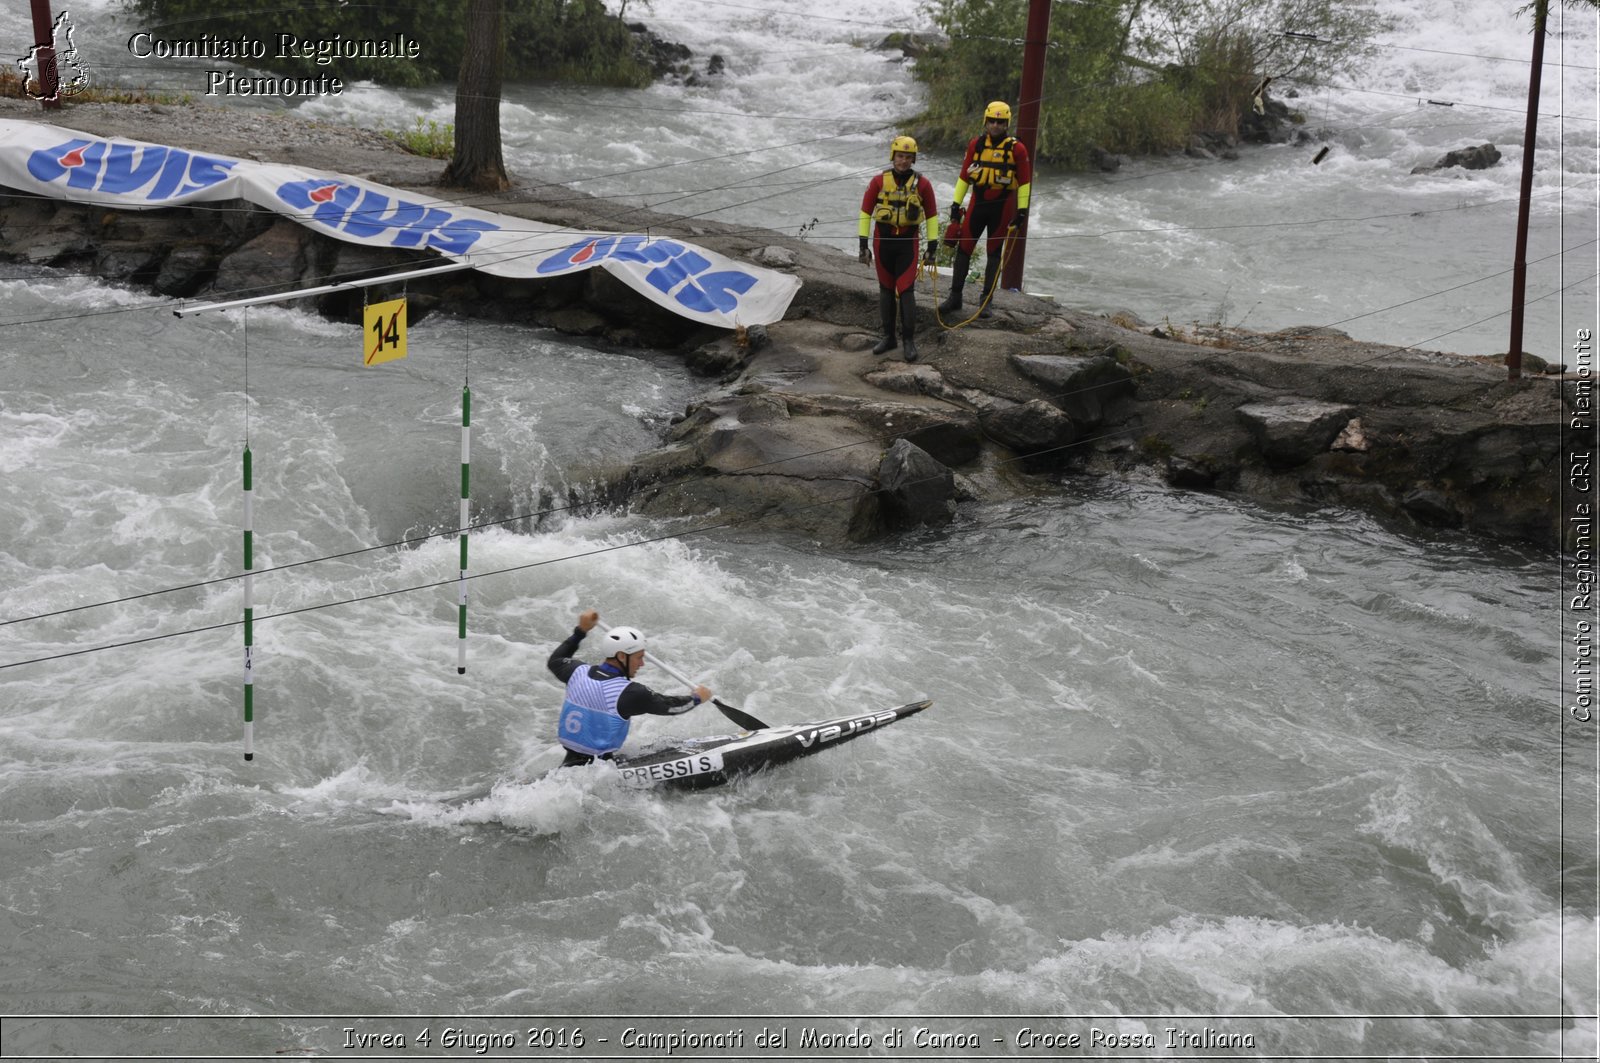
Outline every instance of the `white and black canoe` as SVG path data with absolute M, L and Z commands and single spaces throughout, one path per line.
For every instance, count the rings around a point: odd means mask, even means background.
M 684 739 L 671 739 L 669 743 L 629 753 L 619 753 L 611 759 L 625 785 L 642 788 L 702 789 L 721 785 L 737 777 L 830 749 L 914 715 L 932 704 L 928 699 L 895 708 L 794 725 L 768 726 L 753 717 L 717 702 L 717 707 L 743 728 L 739 733 Z

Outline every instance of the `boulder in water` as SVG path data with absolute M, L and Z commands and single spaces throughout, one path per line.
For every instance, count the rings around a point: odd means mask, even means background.
M 1432 173 L 1446 168 L 1457 167 L 1472 170 L 1486 169 L 1497 164 L 1503 156 L 1493 143 L 1485 143 L 1480 145 L 1453 150 L 1440 157 L 1432 166 L 1417 166 L 1410 172 L 1414 175 Z

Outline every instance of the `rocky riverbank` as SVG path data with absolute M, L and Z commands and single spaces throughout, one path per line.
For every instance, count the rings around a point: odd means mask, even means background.
M 735 336 L 660 311 L 598 269 L 550 281 L 516 281 L 463 273 L 408 285 L 414 313 L 436 310 L 542 325 L 608 343 L 677 350 L 708 385 L 656 450 L 623 467 L 573 471 L 603 485 L 602 497 L 663 515 L 705 514 L 835 541 L 868 539 L 906 527 L 949 520 L 957 503 L 1065 488 L 1083 474 L 1157 479 L 1182 489 L 1235 492 L 1274 505 L 1344 505 L 1423 526 L 1453 528 L 1555 548 L 1563 543 L 1557 496 L 1564 477 L 1563 427 L 1593 399 L 1575 381 L 1537 374 L 1508 382 L 1505 367 L 1484 360 L 1382 346 L 1311 328 L 1266 334 L 1202 329 L 1178 336 L 1121 315 L 1114 321 L 1013 292 L 997 296 L 992 319 L 945 331 L 923 295 L 918 364 L 873 357 L 876 281 L 850 254 L 770 232 L 619 208 L 556 185 L 536 184 L 474 203 L 485 209 L 588 230 L 648 230 L 801 276 L 804 283 L 784 322 Z M 272 284 L 290 290 L 406 258 L 332 241 L 261 209 L 190 211 L 119 212 L 11 196 L 0 210 L 4 254 L 13 260 L 83 271 L 171 296 L 215 298 Z M 429 189 L 443 165 L 407 155 L 379 135 L 279 116 L 202 107 L 79 105 L 46 115 L 24 101 L 0 101 L 0 117 L 39 120 L 86 131 L 346 173 L 404 188 Z M 319 299 L 322 312 L 345 318 L 362 299 L 347 292 Z

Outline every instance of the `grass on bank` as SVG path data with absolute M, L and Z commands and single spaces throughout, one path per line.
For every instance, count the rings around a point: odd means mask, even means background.
M 386 137 L 392 140 L 409 153 L 431 159 L 450 160 L 454 153 L 454 125 L 418 116 L 410 129 L 384 129 L 379 131 Z

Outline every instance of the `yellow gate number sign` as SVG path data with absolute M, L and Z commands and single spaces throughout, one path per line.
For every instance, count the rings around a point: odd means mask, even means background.
M 364 310 L 364 364 L 369 366 L 406 357 L 406 300 L 401 298 L 366 306 Z

